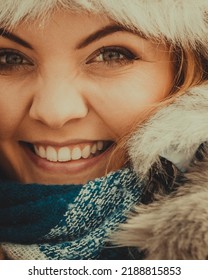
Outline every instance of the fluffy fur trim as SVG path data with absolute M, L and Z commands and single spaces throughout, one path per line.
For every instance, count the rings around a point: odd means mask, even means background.
M 208 84 L 192 88 L 183 95 L 179 97 L 170 105 L 161 109 L 141 127 L 134 134 L 128 143 L 130 156 L 136 173 L 143 179 L 147 176 L 151 167 L 156 165 L 160 173 L 163 172 L 160 159 L 161 156 L 167 159 L 176 165 L 180 170 L 185 171 L 200 144 L 208 140 L 208 89 Z
M 0 246 L 0 260 L 3 260 L 4 258 L 4 254 L 2 248 Z
M 204 162 L 194 166 L 186 175 L 186 182 L 179 187 L 177 191 L 168 196 L 158 197 L 156 201 L 148 205 L 140 205 L 135 208 L 135 214 L 130 217 L 128 223 L 121 226 L 120 232 L 116 233 L 115 239 L 117 244 L 121 244 L 124 246 L 133 246 L 145 251 L 146 259 L 159 260 L 203 260 L 208 259 L 208 209 L 207 205 L 208 197 L 208 155 Z
M 95 0 L 96 3 L 100 2 L 102 7 L 110 16 L 125 25 L 134 26 L 135 30 L 139 30 L 147 37 L 163 38 L 171 43 L 184 46 L 190 46 L 199 50 L 199 46 L 207 46 L 208 38 L 207 40 L 208 28 L 208 2 L 205 0 L 193 1 L 195 0 L 172 0 L 168 1 L 164 0 L 157 0 L 153 1 L 149 0 L 133 0 L 125 1 L 127 0 L 109 1 L 110 0 L 98 1 Z
M 137 173 L 147 179 L 148 175 L 153 167 L 157 170 L 157 174 L 163 173 L 168 174 L 160 157 L 163 156 L 173 163 L 184 172 L 177 171 L 180 175 L 178 180 L 174 181 L 175 187 L 173 193 L 161 195 L 155 195 L 153 203 L 145 205 L 138 205 L 126 224 L 122 225 L 120 229 L 113 238 L 116 244 L 120 244 L 124 246 L 134 246 L 146 252 L 146 259 L 208 259 L 208 208 L 207 204 L 208 198 L 208 146 L 207 142 L 208 138 L 208 85 L 203 85 L 191 89 L 182 96 L 178 97 L 175 102 L 159 111 L 140 129 L 135 134 L 129 143 L 131 156 L 134 167 Z

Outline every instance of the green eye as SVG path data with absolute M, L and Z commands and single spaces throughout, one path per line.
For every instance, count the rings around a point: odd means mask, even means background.
M 126 57 L 122 54 L 117 51 L 113 50 L 106 50 L 106 51 L 102 53 L 97 57 L 97 61 L 115 61 L 121 59 L 125 59 Z
M 23 59 L 20 55 L 11 53 L 10 54 L 6 54 L 2 56 L 1 57 L 1 63 L 10 64 L 21 64 L 23 63 Z
M 127 49 L 123 47 L 112 46 L 110 47 L 104 47 L 96 51 L 91 55 L 88 58 L 86 63 L 88 64 L 93 63 L 98 63 L 117 64 L 127 64 L 134 61 L 134 60 L 138 59 L 137 56 Z
M 26 74 L 25 73 L 29 72 L 34 69 L 34 64 L 32 61 L 32 60 L 22 53 L 16 50 L 10 49 L 0 49 L 0 75 L 11 75 L 16 73 L 17 72 L 22 73 Z
M 11 65 L 9 66 L 15 65 L 19 65 L 26 64 L 31 65 L 31 62 L 27 59 L 21 54 L 17 53 L 18 52 L 9 51 L 3 50 L 5 51 L 0 52 L 0 64 L 3 65 Z

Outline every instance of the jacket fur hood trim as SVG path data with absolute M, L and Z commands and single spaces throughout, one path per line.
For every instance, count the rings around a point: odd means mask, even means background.
M 192 88 L 182 96 L 176 98 L 174 102 L 168 106 L 161 109 L 142 126 L 144 127 L 139 127 L 130 140 L 128 144 L 129 148 L 129 153 L 135 172 L 143 179 L 147 176 L 150 169 L 153 165 L 157 165 L 158 170 L 162 173 L 160 157 L 163 157 L 175 164 L 181 171 L 185 171 L 200 144 L 208 140 L 208 89 L 208 84 Z
M 159 111 L 144 124 L 142 128 L 137 130 L 129 143 L 130 154 L 134 168 L 139 177 L 145 179 L 149 184 L 151 169 L 156 169 L 158 174 L 162 173 L 168 177 L 168 173 L 162 159 L 166 158 L 176 169 L 178 175 L 174 182 L 173 192 L 164 194 L 155 194 L 153 202 L 146 205 L 137 205 L 126 224 L 121 225 L 119 231 L 112 237 L 116 244 L 128 246 L 134 246 L 145 252 L 147 259 L 208 259 L 208 208 L 207 204 L 208 198 L 208 146 L 207 142 L 208 138 L 208 85 L 205 84 L 191 89 L 182 96 L 178 97 L 173 103 Z M 158 191 L 153 186 L 152 191 L 153 193 Z

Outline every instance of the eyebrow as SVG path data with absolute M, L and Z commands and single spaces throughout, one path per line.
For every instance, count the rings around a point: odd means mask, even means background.
M 26 48 L 31 49 L 33 49 L 33 47 L 27 42 L 18 36 L 13 34 L 13 33 L 10 32 L 3 28 L 0 28 L 0 36 L 1 36 L 10 40 L 21 45 Z
M 116 32 L 123 31 L 129 32 L 133 34 L 137 35 L 143 38 L 145 38 L 145 36 L 140 32 L 133 31 L 133 30 L 128 28 L 128 27 L 123 26 L 114 24 L 112 25 L 113 24 L 109 25 L 108 25 L 97 31 L 96 31 L 88 36 L 88 37 L 81 41 L 76 47 L 78 49 L 79 49 L 83 48 L 87 46 L 93 42 L 97 41 L 104 37 Z
M 104 37 L 117 32 L 123 31 L 127 32 L 140 36 L 140 37 L 145 39 L 144 33 L 143 35 L 142 32 L 136 32 L 129 28 L 124 26 L 114 24 L 112 25 L 108 25 L 98 30 L 91 34 L 86 38 L 79 43 L 77 44 L 76 49 L 81 49 L 96 41 L 97 41 Z M 21 45 L 26 48 L 30 49 L 34 49 L 33 48 L 29 43 L 18 36 L 14 34 L 3 28 L 0 28 L 0 36 L 1 36 L 10 40 Z

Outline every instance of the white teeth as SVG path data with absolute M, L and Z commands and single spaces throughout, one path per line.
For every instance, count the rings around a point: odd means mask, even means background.
M 38 155 L 40 155 L 38 147 L 34 146 L 35 153 Z
M 74 147 L 71 151 L 69 147 L 67 147 L 55 148 L 51 146 L 47 146 L 45 149 L 43 146 L 38 146 L 34 145 L 34 150 L 35 152 L 39 157 L 47 159 L 48 161 L 57 162 L 66 162 L 72 160 L 78 160 L 81 158 L 87 159 L 88 158 L 93 154 L 95 155 L 97 151 L 99 151 L 103 150 L 104 145 L 103 141 L 98 141 L 92 145 L 86 144 L 87 145 L 82 148 L 82 151 L 80 147 Z
M 97 150 L 97 146 L 98 145 L 94 144 L 91 149 L 91 153 L 94 154 L 95 154 Z
M 98 141 L 97 144 L 97 148 L 100 152 L 103 148 L 103 142 L 102 141 Z
M 81 158 L 82 154 L 80 148 L 77 147 L 72 150 L 72 154 L 71 157 L 72 155 L 72 160 L 77 160 Z
M 53 147 L 49 146 L 48 146 L 46 150 L 46 156 L 47 160 L 51 161 L 55 161 L 56 163 L 57 159 L 57 153 L 55 149 Z
M 86 158 L 85 159 L 89 157 L 91 153 L 91 150 L 89 145 L 85 147 L 82 151 L 82 158 Z
M 59 149 L 58 154 L 58 161 L 64 162 L 66 161 L 70 161 L 71 159 L 71 153 L 70 149 L 66 147 L 63 147 Z
M 39 148 L 39 153 L 36 154 L 40 154 L 38 155 L 42 158 L 46 158 L 46 153 L 45 149 L 41 146 Z

